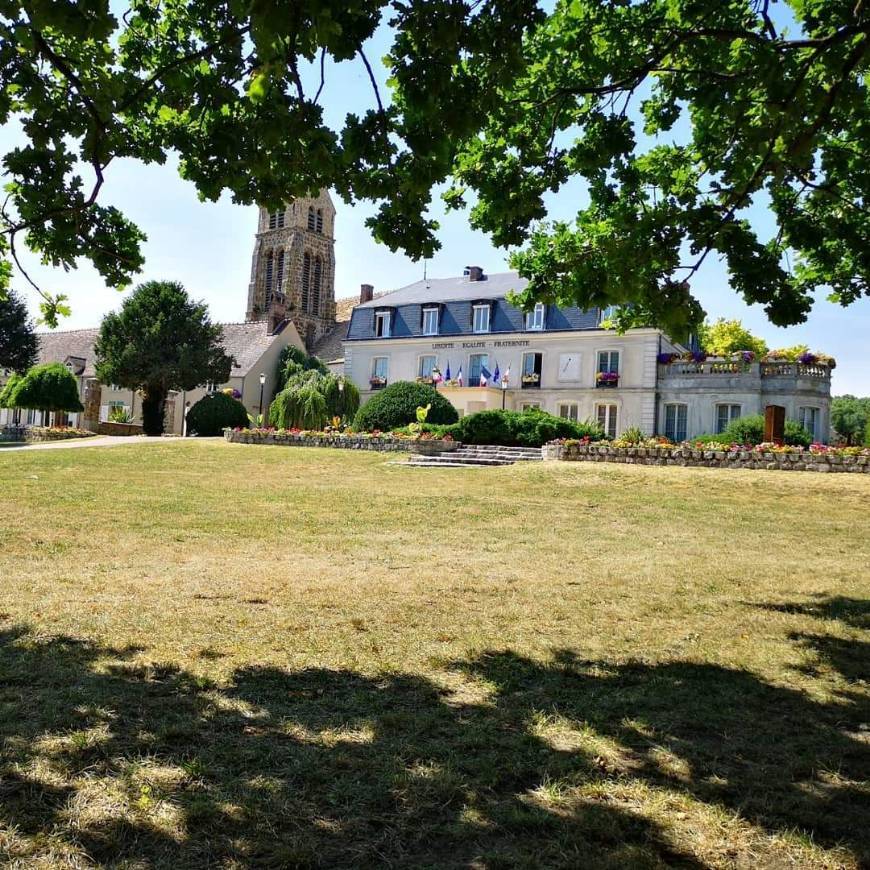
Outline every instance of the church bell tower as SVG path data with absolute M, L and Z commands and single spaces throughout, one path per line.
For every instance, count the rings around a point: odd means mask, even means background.
M 286 318 L 294 323 L 309 352 L 317 340 L 335 325 L 335 287 L 334 224 L 335 210 L 328 191 L 323 189 L 317 197 L 300 198 L 273 212 L 260 207 L 248 295 L 246 321 L 268 320 L 272 330 Z

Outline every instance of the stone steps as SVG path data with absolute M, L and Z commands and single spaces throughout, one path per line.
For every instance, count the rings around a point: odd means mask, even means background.
M 470 445 L 460 447 L 455 450 L 430 456 L 422 455 L 413 456 L 407 464 L 416 467 L 496 467 L 510 465 L 519 462 L 542 460 L 542 451 L 538 448 L 504 447 L 493 445 Z

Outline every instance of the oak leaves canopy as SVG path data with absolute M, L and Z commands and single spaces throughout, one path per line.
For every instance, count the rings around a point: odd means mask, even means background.
M 430 256 L 437 246 L 436 226 L 427 213 L 434 186 L 445 184 L 448 205 L 471 205 L 471 220 L 498 244 L 516 248 L 512 264 L 532 280 L 519 302 L 541 300 L 590 306 L 632 304 L 615 317 L 624 326 L 640 318 L 676 330 L 701 319 L 691 293 L 691 279 L 708 255 L 725 258 L 734 290 L 782 326 L 804 320 L 820 287 L 845 305 L 868 293 L 870 258 L 867 66 L 870 16 L 863 0 L 559 0 L 546 11 L 531 0 L 294 0 L 134 2 L 119 16 L 102 0 L 22 3 L 0 0 L 0 123 L 21 122 L 26 143 L 3 156 L 9 191 L 0 216 L 0 258 L 14 257 L 21 241 L 50 262 L 68 268 L 85 256 L 111 285 L 125 285 L 141 267 L 143 232 L 99 196 L 110 162 L 122 157 L 160 163 L 176 151 L 183 175 L 209 200 L 229 189 L 236 202 L 272 205 L 329 186 L 346 200 L 369 199 L 379 207 L 368 223 L 375 238 L 414 257 Z M 334 129 L 324 119 L 323 105 L 333 61 L 358 63 L 372 83 L 372 102 Z M 576 179 L 587 194 L 573 221 L 548 225 L 543 198 Z M 365 45 L 382 21 L 391 25 L 388 91 L 380 87 Z M 746 215 L 751 205 L 770 207 L 776 223 L 771 238 L 759 237 Z M 46 293 L 43 316 L 54 320 L 64 301 Z

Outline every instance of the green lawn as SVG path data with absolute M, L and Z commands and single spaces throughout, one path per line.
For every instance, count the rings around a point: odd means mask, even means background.
M 20 867 L 218 868 L 255 867 L 688 867 L 859 867 L 870 862 L 870 484 L 867 476 L 725 471 L 569 463 L 453 471 L 404 468 L 382 454 L 184 442 L 155 446 L 7 452 L 0 459 L 0 775 L 0 862 Z

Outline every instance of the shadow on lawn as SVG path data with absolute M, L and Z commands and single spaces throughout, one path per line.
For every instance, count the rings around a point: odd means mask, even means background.
M 870 776 L 869 750 L 857 726 L 869 720 L 866 699 L 854 694 L 824 706 L 798 692 L 768 685 L 748 673 L 700 664 L 622 665 L 583 661 L 564 650 L 550 667 L 501 651 L 452 665 L 494 687 L 490 702 L 462 705 L 421 677 L 403 674 L 374 679 L 347 671 L 247 668 L 236 671 L 230 686 L 218 689 L 181 670 L 133 664 L 133 651 L 103 648 L 61 637 L 45 640 L 18 627 L 0 637 L 0 732 L 6 749 L 0 791 L 2 825 L 17 828 L 19 845 L 3 857 L 29 859 L 50 847 L 88 855 L 93 862 L 179 868 L 226 866 L 589 867 L 704 866 L 669 843 L 664 830 L 617 799 L 620 788 L 633 782 L 685 795 L 738 813 L 767 832 L 803 829 L 824 847 L 843 843 L 859 860 L 869 860 L 870 802 L 856 783 Z M 543 713 L 608 738 L 618 746 L 621 759 L 611 762 L 589 752 L 555 748 L 534 733 Z M 541 805 L 532 792 L 544 784 L 562 784 L 564 800 Z M 583 798 L 571 797 L 571 786 L 601 785 Z M 682 761 L 678 768 L 664 762 L 663 749 Z M 168 783 L 157 774 L 168 769 L 176 777 Z M 160 827 L 153 819 L 177 819 Z M 867 644 L 859 649 L 868 666 Z

